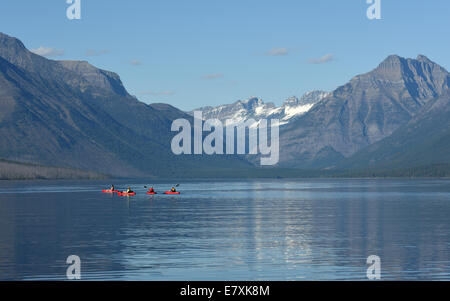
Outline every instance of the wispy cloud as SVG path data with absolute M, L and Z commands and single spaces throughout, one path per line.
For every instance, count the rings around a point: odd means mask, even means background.
M 156 96 L 170 96 L 175 95 L 175 92 L 173 91 L 168 90 L 166 91 L 143 91 L 140 93 L 141 95 Z
M 63 50 L 53 48 L 49 47 L 40 46 L 40 47 L 36 49 L 33 49 L 30 51 L 38 55 L 46 57 L 53 57 L 60 56 L 64 55 L 65 51 Z
M 134 60 L 130 61 L 130 64 L 134 66 L 138 66 L 142 65 L 142 62 L 138 60 Z
M 222 78 L 225 76 L 221 73 L 217 73 L 213 74 L 209 74 L 204 76 L 203 79 L 209 80 Z
M 106 54 L 110 53 L 109 52 L 109 50 L 105 49 L 101 50 L 97 50 L 89 49 L 87 51 L 86 49 L 85 55 L 89 57 L 96 56 L 100 56 Z
M 271 56 L 285 56 L 289 54 L 289 50 L 286 48 L 273 48 L 265 53 L 266 55 Z
M 334 56 L 331 54 L 327 54 L 319 58 L 314 58 L 309 60 L 309 63 L 314 64 L 320 64 L 332 61 L 334 60 Z

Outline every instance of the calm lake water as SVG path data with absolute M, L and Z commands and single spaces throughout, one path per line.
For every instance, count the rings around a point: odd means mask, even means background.
M 450 180 L 325 180 L 274 180 L 202 181 L 180 182 L 181 196 L 146 196 L 142 180 L 115 183 L 117 187 L 131 186 L 139 195 L 131 197 L 120 197 L 99 192 L 109 183 L 101 182 L 71 181 L 0 182 L 0 280 L 41 280 L 66 279 L 66 259 L 70 254 L 81 257 L 81 277 L 87 280 L 366 280 L 367 256 L 376 255 L 381 258 L 381 277 L 386 280 L 450 280 Z M 166 191 L 173 183 L 154 183 L 157 191 Z

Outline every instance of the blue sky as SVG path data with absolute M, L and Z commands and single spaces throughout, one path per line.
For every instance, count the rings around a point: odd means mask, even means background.
M 370 71 L 391 53 L 411 58 L 423 54 L 445 67 L 450 69 L 450 1 L 382 0 L 382 20 L 369 20 L 366 16 L 367 0 L 294 0 L 290 1 L 218 0 L 135 0 L 131 1 L 113 0 L 82 0 L 82 20 L 68 20 L 66 16 L 66 0 L 26 1 L 2 1 L 0 5 L 0 31 L 21 39 L 28 48 L 46 50 L 53 54 L 52 59 L 86 60 L 98 67 L 118 73 L 129 92 L 145 102 L 165 102 L 185 110 L 207 105 L 219 105 L 254 96 L 279 104 L 292 95 L 300 96 L 309 90 L 320 89 L 331 91 L 357 74 Z

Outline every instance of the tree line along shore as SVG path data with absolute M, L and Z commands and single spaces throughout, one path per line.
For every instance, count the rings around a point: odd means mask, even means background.
M 228 169 L 223 168 L 221 169 L 214 168 L 210 169 L 193 169 L 188 172 L 182 171 L 175 175 L 160 175 L 164 177 L 193 178 L 236 178 L 236 174 L 241 178 L 271 178 L 275 179 L 292 178 L 450 178 L 450 164 L 436 164 L 419 167 L 415 167 L 399 169 L 371 170 L 343 170 L 339 171 L 323 170 L 308 170 L 280 168 L 250 168 L 238 170 L 232 168 Z M 0 180 L 48 180 L 71 179 L 98 180 L 116 178 L 116 177 L 91 171 L 87 171 L 64 167 L 55 167 L 0 159 Z

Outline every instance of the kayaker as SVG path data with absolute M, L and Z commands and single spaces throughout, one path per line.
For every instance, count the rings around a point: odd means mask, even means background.
M 115 188 L 113 184 L 112 184 L 110 188 L 110 191 L 115 191 Z
M 129 186 L 126 191 L 126 193 L 133 193 L 133 192 Z
M 171 190 L 171 192 L 176 192 L 176 191 L 175 187 L 172 187 Z
M 154 193 L 155 192 L 153 187 L 151 188 L 150 188 L 148 192 L 150 193 Z

